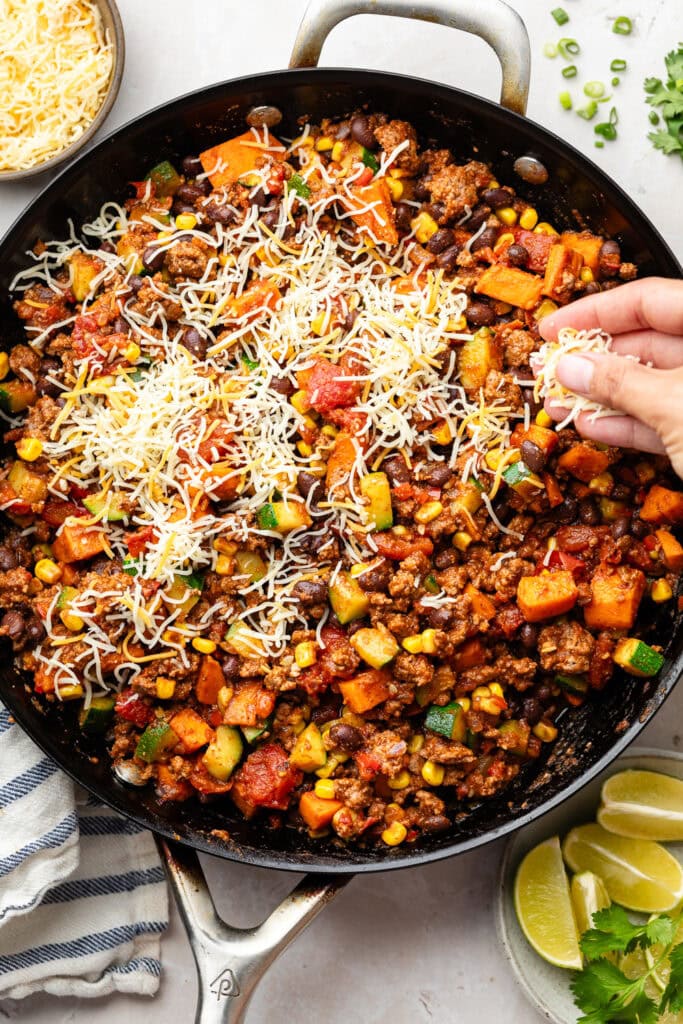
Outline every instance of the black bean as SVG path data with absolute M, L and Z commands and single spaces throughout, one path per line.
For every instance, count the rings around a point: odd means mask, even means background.
M 530 470 L 535 473 L 540 473 L 544 468 L 546 464 L 546 456 L 540 447 L 530 440 L 524 440 L 521 445 L 520 449 L 523 461 Z
M 523 245 L 515 243 L 508 247 L 506 254 L 508 262 L 511 266 L 520 267 L 526 267 L 529 261 L 529 252 Z
M 422 820 L 420 824 L 423 832 L 430 834 L 435 834 L 447 830 L 451 825 L 451 821 L 444 815 L 435 814 L 429 816 Z
M 498 237 L 498 230 L 494 227 L 487 227 L 475 240 L 470 247 L 470 251 L 474 253 L 486 247 L 493 247 Z
M 427 618 L 431 628 L 445 630 L 449 628 L 453 621 L 454 615 L 453 611 L 445 607 L 435 608 L 430 609 Z
M 600 250 L 598 263 L 600 274 L 605 277 L 613 277 L 617 274 L 621 260 L 621 252 L 619 244 L 615 240 L 608 239 L 602 245 Z
M 449 228 L 439 228 L 429 239 L 426 245 L 427 250 L 435 255 L 442 252 L 454 243 L 454 234 Z
M 260 128 L 267 127 L 271 129 L 281 123 L 283 116 L 282 111 L 278 108 L 272 105 L 259 105 L 252 108 L 247 114 L 245 119 L 247 124 L 251 127 Z
M 422 209 L 425 212 L 436 221 L 443 219 L 445 212 L 445 206 L 439 202 L 434 203 L 424 203 Z
M 505 525 L 507 521 L 511 516 L 512 510 L 508 502 L 504 499 L 500 499 L 494 503 L 493 508 L 496 518 L 502 522 Z
M 540 703 L 537 699 L 531 697 L 524 700 L 522 706 L 522 717 L 527 721 L 530 726 L 536 725 L 541 718 L 543 713 L 542 707 Z
M 550 687 L 546 684 L 539 684 L 534 689 L 534 695 L 539 702 L 546 704 L 551 699 L 552 693 Z
M 642 539 L 650 533 L 650 526 L 637 516 L 634 516 L 631 525 L 631 532 L 637 539 Z
M 461 251 L 461 247 L 456 243 L 439 254 L 436 259 L 437 266 L 447 272 L 452 272 L 457 267 L 457 259 Z
M 175 198 L 181 202 L 189 204 L 192 206 L 205 195 L 205 189 L 199 184 L 191 184 L 187 183 L 180 186 L 176 193 Z
M 561 504 L 551 511 L 551 517 L 554 521 L 562 523 L 571 523 L 576 517 L 578 509 L 578 500 L 568 495 Z
M 228 206 L 214 202 L 209 202 L 204 207 L 205 214 L 212 222 L 228 225 L 234 222 L 236 218 L 236 213 L 234 209 Z
M 506 189 L 502 188 L 486 189 L 481 196 L 482 201 L 494 210 L 509 206 L 514 197 L 512 193 Z
M 587 525 L 594 526 L 600 524 L 600 514 L 592 498 L 588 497 L 584 497 L 579 503 L 578 512 L 581 522 Z
M 335 747 L 345 752 L 351 753 L 359 749 L 363 744 L 363 735 L 359 729 L 347 723 L 342 722 L 331 726 L 329 733 L 330 739 Z
M 129 323 L 127 322 L 125 318 L 119 315 L 115 319 L 112 326 L 114 333 L 123 334 L 128 334 L 130 327 Z
M 549 175 L 545 166 L 535 156 L 522 156 L 516 160 L 513 166 L 514 171 L 527 183 L 535 185 L 541 185 L 547 182 Z
M 46 357 L 41 360 L 39 375 L 36 380 L 36 390 L 39 395 L 55 398 L 62 392 L 58 386 L 47 379 L 50 376 L 55 376 L 59 374 L 61 367 L 60 361 L 54 358 Z
M 469 230 L 473 232 L 477 230 L 487 219 L 491 212 L 491 207 L 485 204 L 479 204 L 473 208 L 471 214 L 468 219 L 464 222 L 464 226 Z
M 495 322 L 496 318 L 495 312 L 489 304 L 483 301 L 475 300 L 469 302 L 465 310 L 465 316 L 469 324 L 476 327 L 485 326 L 489 326 Z
M 165 257 L 165 252 L 161 250 L 155 245 L 149 245 L 144 251 L 142 257 L 142 261 L 145 268 L 152 273 L 158 272 L 162 268 Z
M 327 601 L 328 593 L 328 586 L 323 580 L 305 580 L 297 583 L 292 592 L 292 596 L 304 606 L 311 606 L 323 603 Z
M 112 242 L 105 240 L 100 243 L 99 250 L 108 253 L 116 253 L 116 248 Z
M 208 342 L 206 338 L 203 338 L 197 329 L 193 327 L 187 327 L 184 330 L 179 343 L 192 355 L 199 360 L 205 359 L 208 347 Z
M 540 410 L 542 406 L 535 396 L 532 388 L 522 388 L 522 394 L 524 401 L 530 408 L 531 415 L 535 415 Z
M 599 282 L 593 281 L 586 284 L 584 291 L 585 295 L 595 294 L 599 293 L 602 289 Z
M 375 150 L 379 147 L 368 118 L 362 115 L 354 117 L 351 121 L 350 128 L 352 138 L 360 145 L 369 150 Z
M 19 566 L 19 559 L 16 553 L 10 548 L 4 545 L 0 546 L 0 571 L 6 572 Z
M 353 327 L 358 317 L 359 313 L 358 309 L 351 309 L 347 314 L 344 321 L 344 326 L 345 330 L 350 331 Z
M 400 201 L 395 208 L 395 222 L 398 230 L 408 232 L 411 230 L 411 222 L 416 213 L 415 209 L 406 202 Z
M 226 680 L 234 680 L 239 678 L 240 660 L 237 655 L 229 654 L 223 654 L 220 662 L 223 673 Z
M 268 195 L 263 188 L 259 187 L 249 199 L 250 203 L 259 207 L 263 207 L 267 206 L 269 199 Z
M 441 488 L 450 480 L 453 475 L 453 471 L 447 463 L 435 463 L 428 467 L 421 480 L 428 482 L 430 486 L 437 488 Z
M 525 623 L 521 628 L 519 636 L 522 644 L 525 648 L 530 650 L 535 648 L 538 638 L 538 627 L 530 623 Z
M 362 590 L 366 592 L 386 592 L 393 574 L 393 570 L 388 562 L 385 561 L 367 570 L 357 577 L 357 581 Z
M 128 281 L 128 285 L 132 291 L 135 295 L 141 288 L 144 282 L 143 276 L 135 275 L 131 275 Z
M 26 633 L 30 642 L 37 643 L 45 636 L 46 631 L 42 623 L 38 618 L 34 616 L 28 622 L 26 628 Z
M 459 556 L 456 550 L 452 548 L 446 548 L 435 555 L 434 560 L 435 567 L 439 570 L 444 570 L 458 564 L 459 560 Z
M 297 486 L 301 495 L 307 500 L 310 494 L 312 503 L 314 503 L 320 499 L 322 492 L 322 485 L 319 478 L 305 471 L 300 471 L 297 476 Z
M 295 392 L 296 388 L 288 376 L 286 377 L 272 377 L 269 386 L 271 390 L 286 397 L 290 397 Z
M 338 698 L 332 703 L 325 703 L 311 709 L 311 721 L 319 726 L 338 718 L 341 707 L 341 703 Z
M 408 483 L 410 479 L 410 473 L 405 461 L 401 455 L 393 455 L 383 461 L 381 468 L 388 477 L 392 486 L 397 486 L 401 484 Z
M 428 184 L 425 180 L 421 179 L 416 182 L 414 186 L 414 193 L 415 199 L 421 202 L 428 200 L 431 193 Z
M 26 627 L 26 623 L 23 615 L 17 609 L 13 609 L 6 612 L 0 621 L 0 626 L 5 634 L 11 638 L 16 639 L 22 635 Z
M 617 539 L 627 536 L 631 531 L 631 519 L 626 516 L 621 516 L 616 519 L 611 528 L 611 532 L 614 538 Z
M 631 496 L 631 489 L 627 486 L 623 484 L 617 484 L 612 489 L 610 493 L 610 497 L 615 500 L 623 501 L 624 500 L 629 500 Z
M 270 230 L 273 231 L 277 228 L 280 220 L 280 206 L 278 205 L 271 207 L 265 211 L 261 218 L 262 223 Z
M 191 154 L 182 159 L 182 170 L 184 174 L 190 177 L 194 177 L 199 174 L 203 173 L 203 167 L 200 158 Z
M 335 135 L 335 138 L 340 141 L 348 139 L 351 134 L 351 127 L 348 121 L 341 123 L 337 128 Z

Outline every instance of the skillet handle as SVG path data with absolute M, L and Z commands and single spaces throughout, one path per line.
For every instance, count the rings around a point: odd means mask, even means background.
M 337 894 L 352 879 L 352 875 L 306 875 L 261 925 L 247 929 L 234 928 L 218 916 L 196 852 L 169 840 L 157 838 L 157 842 L 181 916 L 189 938 L 198 973 L 199 993 L 195 1024 L 241 1024 L 249 1001 L 258 982 L 276 958 Z
M 502 0 L 311 0 L 301 22 L 289 64 L 291 68 L 317 67 L 323 44 L 331 30 L 343 20 L 358 14 L 376 14 L 428 21 L 469 32 L 481 37 L 494 49 L 502 67 L 501 105 L 519 114 L 525 114 L 528 100 L 530 73 L 530 45 L 525 25 L 519 15 Z

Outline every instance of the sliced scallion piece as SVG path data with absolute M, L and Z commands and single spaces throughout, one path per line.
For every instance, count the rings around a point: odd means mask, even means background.
M 598 109 L 597 101 L 591 100 L 584 106 L 586 107 L 578 108 L 576 112 L 579 116 L 586 120 L 591 120 L 595 115 Z
M 613 72 L 623 72 L 627 67 L 627 61 L 623 59 L 614 59 L 610 65 L 610 70 Z
M 576 65 L 571 64 L 562 69 L 562 73 L 563 77 L 567 78 L 571 78 L 575 77 L 578 73 Z
M 544 56 L 550 59 L 554 59 L 558 54 L 558 48 L 556 44 L 549 41 L 544 44 L 543 51 Z
M 624 16 L 620 16 L 614 19 L 612 30 L 615 34 L 626 35 L 630 35 L 633 29 L 633 24 L 631 18 Z
M 552 16 L 556 22 L 559 26 L 566 24 L 570 20 L 567 12 L 563 8 L 559 7 L 552 10 L 551 13 Z
M 558 41 L 558 49 L 563 58 L 568 59 L 577 56 L 580 52 L 580 47 L 577 41 L 570 37 L 564 37 Z
M 617 87 L 620 83 L 620 78 L 616 76 L 611 79 L 611 84 L 613 87 Z
M 605 85 L 600 81 L 594 80 L 585 84 L 583 90 L 586 96 L 593 99 L 599 99 L 604 96 L 605 90 Z
M 559 94 L 559 101 L 564 110 L 568 110 L 572 109 L 572 99 L 570 94 L 568 91 L 564 91 Z

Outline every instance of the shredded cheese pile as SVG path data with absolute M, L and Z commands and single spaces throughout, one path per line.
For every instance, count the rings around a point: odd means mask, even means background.
M 24 170 L 44 162 L 64 149 L 79 138 L 93 120 L 102 103 L 111 75 L 113 63 L 112 44 L 105 36 L 97 4 L 90 0 L 0 0 L 0 97 L 0 171 Z
M 550 399 L 553 404 L 567 409 L 567 416 L 555 427 L 561 429 L 574 422 L 580 414 L 591 413 L 590 420 L 611 415 L 619 415 L 618 411 L 606 407 L 564 387 L 557 377 L 557 368 L 561 359 L 567 355 L 596 354 L 608 354 L 612 344 L 612 336 L 598 328 L 578 331 L 570 327 L 560 329 L 556 342 L 546 341 L 532 359 L 537 372 L 534 388 L 535 399 Z

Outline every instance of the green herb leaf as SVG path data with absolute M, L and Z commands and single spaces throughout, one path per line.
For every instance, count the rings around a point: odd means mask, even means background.
M 642 934 L 644 930 L 642 926 L 633 925 L 623 908 L 617 905 L 613 905 L 608 908 L 597 912 L 593 916 L 593 928 L 585 932 L 580 941 L 580 947 L 587 960 L 592 961 L 604 956 L 608 953 L 615 951 L 628 951 Z
M 295 173 L 287 180 L 287 189 L 295 191 L 300 198 L 309 199 L 311 194 L 311 189 L 301 176 Z
M 683 142 L 679 139 L 669 134 L 668 130 L 658 130 L 660 131 L 648 133 L 648 137 L 656 149 L 659 149 L 667 155 L 677 152 L 683 154 Z
M 674 947 L 669 954 L 669 962 L 671 970 L 670 978 L 661 1000 L 659 1009 L 661 1014 L 668 1009 L 675 1014 L 683 1011 L 683 943 Z
M 665 58 L 665 64 L 669 78 L 675 82 L 683 77 L 683 44 L 679 44 L 679 51 L 671 51 Z
M 362 163 L 367 167 L 369 167 L 375 174 L 380 169 L 380 165 L 373 153 L 364 147 L 362 147 L 361 154 Z
M 644 84 L 646 94 L 646 103 L 659 109 L 650 113 L 650 123 L 657 124 L 660 117 L 664 122 L 664 127 L 656 132 L 649 133 L 648 137 L 655 147 L 666 154 L 678 153 L 683 156 L 683 42 L 676 51 L 672 51 L 664 58 L 668 77 L 666 82 L 654 76 L 645 79 Z

